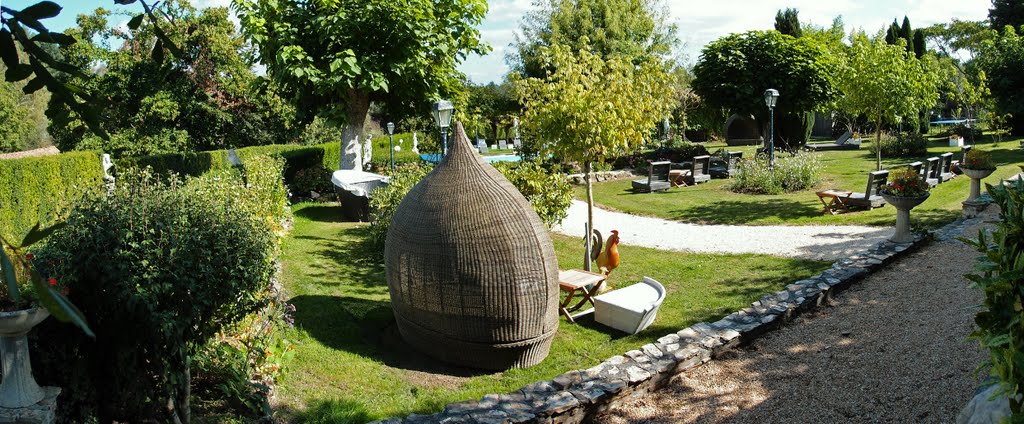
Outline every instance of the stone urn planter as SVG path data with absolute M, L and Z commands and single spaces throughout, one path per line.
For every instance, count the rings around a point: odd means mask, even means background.
M 0 354 L 2 354 L 2 383 L 0 383 L 0 408 L 22 408 L 36 404 L 44 398 L 45 394 L 41 387 L 37 384 L 32 374 L 26 335 L 32 328 L 51 315 L 46 309 L 39 307 L 30 309 L 10 312 L 0 312 Z
M 973 169 L 960 167 L 963 173 L 971 179 L 970 192 L 969 196 L 965 202 L 966 203 L 973 203 L 980 195 L 980 181 L 993 173 L 996 169 Z
M 896 229 L 894 234 L 889 240 L 895 243 L 908 243 L 913 242 L 914 238 L 910 230 L 910 210 L 925 201 L 930 195 L 930 193 L 920 196 L 913 197 L 895 196 L 882 192 L 881 195 L 885 201 L 897 209 Z

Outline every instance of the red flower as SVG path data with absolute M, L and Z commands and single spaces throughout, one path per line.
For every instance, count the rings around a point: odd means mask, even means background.
M 50 286 L 54 286 L 54 288 L 57 284 L 57 280 L 55 278 L 51 277 L 49 280 L 49 282 Z
M 34 259 L 34 255 L 30 253 L 29 253 L 25 255 L 25 256 L 27 260 L 32 261 Z

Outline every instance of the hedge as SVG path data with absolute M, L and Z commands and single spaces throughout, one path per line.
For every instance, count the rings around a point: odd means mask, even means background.
M 37 223 L 44 225 L 52 224 L 66 211 L 71 203 L 87 193 L 101 190 L 103 186 L 101 156 L 95 152 L 73 152 L 53 156 L 0 160 L 0 234 L 16 243 Z

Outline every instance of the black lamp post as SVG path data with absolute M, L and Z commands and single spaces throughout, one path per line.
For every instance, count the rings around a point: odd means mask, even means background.
M 769 108 L 770 115 L 769 136 L 768 150 L 769 166 L 770 170 L 774 168 L 774 110 L 780 93 L 774 89 L 769 89 L 764 92 L 764 98 L 766 106 Z
M 440 100 L 433 105 L 433 113 L 435 120 L 441 131 L 442 139 L 442 157 L 447 155 L 447 129 L 450 125 L 451 119 L 454 111 L 454 107 L 450 101 L 446 100 Z
M 393 174 L 395 169 L 394 158 L 393 134 L 394 132 L 395 126 L 393 122 L 387 122 L 386 126 L 389 136 L 390 163 L 390 167 Z

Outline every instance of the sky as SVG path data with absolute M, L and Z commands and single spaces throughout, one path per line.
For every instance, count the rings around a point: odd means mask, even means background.
M 984 20 L 987 16 L 991 0 L 789 0 L 784 2 L 759 0 L 663 0 L 669 9 L 671 20 L 679 26 L 681 39 L 684 43 L 683 53 L 690 64 L 696 61 L 703 46 L 712 41 L 728 34 L 753 30 L 773 29 L 775 12 L 786 7 L 798 9 L 801 23 L 809 22 L 819 26 L 830 26 L 835 16 L 842 16 L 847 32 L 854 28 L 861 28 L 870 33 L 875 33 L 896 19 L 901 23 L 904 16 L 908 16 L 915 29 L 957 18 L 963 20 Z M 500 82 L 509 69 L 505 57 L 526 13 L 534 8 L 534 0 L 489 0 L 489 12 L 480 27 L 482 39 L 493 47 L 488 56 L 471 56 L 458 68 L 476 83 Z M 48 28 L 59 31 L 74 24 L 74 16 L 101 7 L 138 13 L 142 8 L 136 4 L 128 7 L 114 5 L 113 0 L 56 0 L 66 8 L 58 17 L 44 21 Z M 0 0 L 0 4 L 17 10 L 32 4 L 38 0 Z M 198 0 L 193 3 L 200 7 L 229 5 L 231 0 Z

